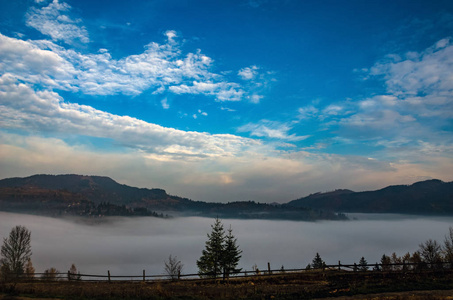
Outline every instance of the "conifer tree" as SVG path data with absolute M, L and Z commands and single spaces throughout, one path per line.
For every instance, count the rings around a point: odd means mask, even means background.
M 240 272 L 241 269 L 236 269 L 237 266 L 241 257 L 242 252 L 239 248 L 237 244 L 237 239 L 233 236 L 231 226 L 228 230 L 228 234 L 225 238 L 224 252 L 223 259 L 223 264 L 224 272 L 228 278 L 230 274 Z
M 228 231 L 228 235 L 226 235 L 222 224 L 220 220 L 216 217 L 214 225 L 211 225 L 212 230 L 208 237 L 205 248 L 202 252 L 202 255 L 197 262 L 197 265 L 199 269 L 199 275 L 203 277 L 217 277 L 223 273 L 226 277 L 227 275 L 238 272 L 242 269 L 237 269 L 237 266 L 241 257 L 242 252 L 237 245 L 237 239 L 233 236 L 231 226 Z
M 206 242 L 205 248 L 202 252 L 202 256 L 200 258 L 197 262 L 198 267 L 200 276 L 216 277 L 221 274 L 223 270 L 222 266 L 223 262 L 222 258 L 224 253 L 225 245 L 224 246 L 225 234 L 223 225 L 217 217 L 214 224 L 215 225 L 211 225 L 212 230 L 211 233 L 207 235 L 208 239 Z
M 320 256 L 319 253 L 316 253 L 316 255 L 314 259 L 312 261 L 312 267 L 315 269 L 324 268 L 326 264 L 325 263 Z
M 359 262 L 359 266 L 358 270 L 361 271 L 367 271 L 368 269 L 367 263 L 368 265 L 368 263 L 364 257 L 362 256 Z
M 381 258 L 381 259 L 380 263 L 382 267 L 382 271 L 389 271 L 393 268 L 389 265 L 391 264 L 391 259 L 390 257 L 383 254 Z

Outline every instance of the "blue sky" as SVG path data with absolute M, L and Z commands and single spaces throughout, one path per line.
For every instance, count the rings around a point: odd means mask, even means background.
M 346 188 L 358 191 L 380 188 L 392 184 L 407 184 L 430 178 L 453 181 L 453 2 L 449 1 L 182 1 L 100 1 L 0 0 L 0 177 L 26 176 L 38 173 L 55 174 L 72 173 L 110 176 L 119 182 L 136 186 L 165 188 L 169 193 L 204 201 L 223 201 L 252 200 L 266 202 L 284 202 L 315 192 Z

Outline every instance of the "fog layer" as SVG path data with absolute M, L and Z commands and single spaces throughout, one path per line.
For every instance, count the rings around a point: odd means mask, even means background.
M 197 273 L 196 261 L 200 256 L 214 219 L 192 217 L 188 218 L 163 219 L 153 218 L 117 218 L 98 224 L 27 215 L 0 212 L 0 237 L 7 237 L 12 227 L 19 225 L 26 226 L 31 232 L 33 256 L 32 260 L 37 272 L 43 272 L 46 268 L 54 267 L 65 273 L 73 262 L 83 274 L 106 274 L 109 269 L 113 275 L 140 275 L 144 269 L 147 274 L 163 274 L 164 262 L 170 254 L 177 257 L 184 265 L 183 273 Z M 379 261 L 382 254 L 390 254 L 395 251 L 398 255 L 417 250 L 420 243 L 430 238 L 442 242 L 449 226 L 453 226 L 453 218 L 427 217 L 412 217 L 397 215 L 372 215 L 356 214 L 358 220 L 310 222 L 250 220 L 221 220 L 226 229 L 231 225 L 239 245 L 243 252 L 239 267 L 250 271 L 255 263 L 261 269 L 265 269 L 269 261 L 272 268 L 303 268 L 310 262 L 318 251 L 327 264 L 358 262 L 363 255 L 370 264 Z

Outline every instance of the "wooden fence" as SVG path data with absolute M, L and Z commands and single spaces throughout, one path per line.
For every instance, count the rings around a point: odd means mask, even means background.
M 222 273 L 215 277 L 211 274 L 175 274 L 172 276 L 167 274 L 157 275 L 146 275 L 145 270 L 139 275 L 113 275 L 109 270 L 105 275 L 80 274 L 58 272 L 52 273 L 34 273 L 33 276 L 29 274 L 3 274 L 2 280 L 47 281 L 65 280 L 70 281 L 142 281 L 183 280 L 188 280 L 204 278 L 209 279 L 216 279 L 237 278 L 275 275 L 289 273 L 323 272 L 330 271 L 359 272 L 410 272 L 433 271 L 453 271 L 453 262 L 419 263 L 410 263 L 372 264 L 361 265 L 357 264 L 343 264 L 339 261 L 337 265 L 325 265 L 321 268 L 283 269 L 272 269 L 269 262 L 266 269 L 256 269 L 248 271 L 242 271 L 227 275 Z

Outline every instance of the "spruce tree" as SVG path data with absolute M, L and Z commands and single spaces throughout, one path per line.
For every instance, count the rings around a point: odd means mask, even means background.
M 224 253 L 225 245 L 224 246 L 225 234 L 223 225 L 217 217 L 214 224 L 215 225 L 211 225 L 212 230 L 210 234 L 207 234 L 208 239 L 206 242 L 205 248 L 202 252 L 202 255 L 198 261 L 196 262 L 199 269 L 200 276 L 214 277 L 214 278 L 221 274 L 223 270 L 222 266 L 223 262 L 222 258 Z
M 229 274 L 240 272 L 242 270 L 236 268 L 240 260 L 242 251 L 239 248 L 237 244 L 237 239 L 233 236 L 231 226 L 228 230 L 228 234 L 225 238 L 224 252 L 223 259 L 223 266 L 225 275 L 229 278 Z
M 325 263 L 320 256 L 319 253 L 316 253 L 316 255 L 314 259 L 312 261 L 312 267 L 315 269 L 324 268 L 326 264 Z
M 368 269 L 368 265 L 367 267 L 368 263 L 367 260 L 362 256 L 359 262 L 359 271 L 367 271 Z

